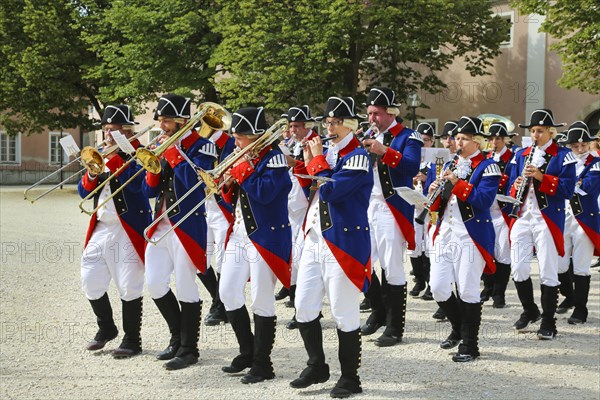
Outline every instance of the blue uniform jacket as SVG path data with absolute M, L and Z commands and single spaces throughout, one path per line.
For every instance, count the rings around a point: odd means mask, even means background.
M 600 215 L 598 203 L 598 199 L 600 195 L 600 157 L 594 157 L 589 155 L 585 163 L 585 168 L 577 178 L 580 190 L 587 194 L 580 194 L 576 191 L 570 201 L 571 206 L 574 215 L 579 224 L 593 243 L 595 248 L 595 255 L 600 255 Z

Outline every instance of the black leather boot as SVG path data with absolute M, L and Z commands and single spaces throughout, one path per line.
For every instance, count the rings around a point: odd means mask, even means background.
M 218 288 L 219 283 L 221 275 L 217 274 L 217 287 L 214 297 L 213 295 L 211 306 L 207 315 L 204 322 L 205 326 L 213 326 L 228 322 L 226 313 L 224 305 L 221 300 Z
M 323 342 L 322 329 L 319 318 L 307 323 L 297 323 L 306 350 L 308 355 L 307 367 L 303 370 L 298 378 L 289 383 L 292 388 L 305 388 L 313 384 L 326 382 L 330 378 L 329 366 L 325 362 L 325 357 L 323 347 Z
M 185 368 L 198 362 L 199 352 L 198 346 L 199 332 L 201 317 L 201 302 L 192 303 L 180 302 L 181 306 L 181 321 L 180 346 L 174 358 L 167 362 L 164 366 L 167 370 L 176 370 Z
M 283 304 L 288 308 L 294 308 L 295 296 L 296 289 L 296 285 L 291 285 L 289 289 L 289 300 L 288 300 Z
M 157 299 L 153 299 L 158 309 L 168 325 L 171 336 L 168 346 L 155 357 L 159 360 L 169 360 L 174 358 L 180 346 L 181 320 L 181 313 L 177 299 L 170 289 L 163 297 Z
M 205 287 L 213 300 L 218 294 L 218 284 L 217 277 L 214 270 L 210 265 L 207 269 L 205 274 L 199 273 L 196 274 Z
M 103 349 L 107 342 L 116 338 L 118 334 L 118 330 L 114 322 L 111 304 L 107 292 L 103 296 L 96 300 L 89 300 L 93 311 L 97 318 L 97 323 L 99 328 L 93 340 L 88 343 L 86 348 L 90 351 Z
M 119 347 L 111 352 L 114 358 L 127 358 L 138 354 L 142 351 L 140 331 L 141 331 L 142 317 L 142 296 L 140 298 L 129 301 L 122 300 L 122 315 L 124 335 L 123 339 Z
M 541 301 L 542 309 L 540 329 L 537 331 L 537 335 L 540 340 L 552 340 L 557 334 L 555 313 L 557 308 L 558 296 L 558 286 L 552 287 L 544 285 L 541 285 L 542 292 Z
M 514 323 L 513 328 L 519 330 L 525 329 L 530 323 L 539 321 L 541 317 L 539 310 L 534 300 L 533 287 L 531 277 L 526 280 L 521 282 L 514 281 L 518 296 L 524 310 L 519 319 Z
M 289 289 L 284 286 L 282 286 L 282 287 L 279 291 L 275 296 L 275 300 L 277 301 L 282 300 L 288 297 L 289 295 Z
M 421 256 L 423 267 L 423 273 L 426 284 L 426 287 L 425 291 L 421 297 L 421 299 L 428 301 L 430 301 L 434 300 L 429 283 L 430 279 L 430 259 L 425 254 L 421 255 Z
M 591 276 L 573 275 L 573 279 L 575 287 L 574 297 L 575 301 L 575 308 L 571 316 L 568 320 L 568 324 L 581 324 L 586 322 L 588 313 L 587 304 L 590 287 L 590 282 Z
M 341 367 L 341 376 L 330 393 L 331 398 L 346 398 L 355 393 L 362 393 L 362 389 L 358 369 L 361 364 L 361 335 L 359 329 L 351 332 L 344 332 L 338 329 L 337 331 L 339 342 L 339 346 L 338 355 Z
M 382 335 L 376 339 L 375 344 L 380 347 L 388 347 L 393 346 L 401 342 L 404 333 L 406 312 L 407 288 L 407 284 L 401 285 L 393 285 L 387 284 L 386 309 L 386 327 Z
M 271 360 L 271 353 L 274 345 L 276 326 L 276 317 L 265 317 L 254 314 L 255 335 L 254 340 L 254 353 L 252 365 L 250 371 L 245 376 L 241 378 L 241 382 L 245 384 L 250 384 L 272 379 L 275 377 L 273 366 Z
M 222 371 L 228 373 L 238 373 L 252 366 L 254 350 L 254 337 L 251 331 L 249 315 L 245 305 L 238 309 L 231 311 L 227 311 L 227 317 L 236 336 L 237 341 L 239 345 L 239 352 L 241 353 L 234 358 L 229 366 L 222 367 Z
M 418 297 L 423 290 L 425 290 L 426 286 L 423 268 L 423 261 L 421 257 L 410 257 L 410 262 L 412 266 L 415 284 L 409 293 L 413 297 Z
M 493 308 L 504 308 L 506 304 L 505 295 L 508 283 L 510 279 L 511 269 L 510 264 L 500 263 L 496 262 L 496 271 L 494 275 L 494 279 L 493 288 L 491 296 L 493 301 Z
M 373 273 L 370 287 L 364 296 L 369 299 L 371 307 L 371 313 L 367 319 L 366 323 L 361 326 L 360 328 L 362 335 L 371 335 L 377 331 L 381 327 L 385 325 L 386 313 L 383 298 L 383 288 L 377 276 Z
M 440 308 L 451 323 L 451 333 L 446 339 L 441 342 L 440 347 L 443 349 L 450 349 L 457 346 L 461 340 L 461 333 L 462 319 L 459 301 L 453 292 L 447 301 L 437 302 Z
M 467 303 L 460 300 L 461 318 L 461 334 L 462 342 L 459 344 L 458 351 L 451 359 L 455 362 L 469 362 L 474 360 L 479 357 L 478 339 L 478 335 L 481 322 L 481 317 L 482 303 Z
M 487 274 L 483 273 L 481 278 L 483 282 L 484 287 L 480 294 L 480 299 L 481 303 L 487 302 L 490 298 L 492 294 L 495 278 L 495 274 Z
M 559 282 L 560 282 L 559 289 L 561 295 L 565 297 L 556 310 L 556 314 L 562 314 L 566 313 L 574 306 L 575 298 L 573 284 L 574 284 L 572 275 L 570 271 L 566 271 L 568 272 L 558 274 Z

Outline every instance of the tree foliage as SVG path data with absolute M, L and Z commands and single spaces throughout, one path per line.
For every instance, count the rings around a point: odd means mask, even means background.
M 434 93 L 444 86 L 437 75 L 458 57 L 464 57 L 472 75 L 483 74 L 499 51 L 498 46 L 508 35 L 508 26 L 499 18 L 493 17 L 488 0 L 304 0 L 286 1 L 262 0 L 4 0 L 0 6 L 0 54 L 4 61 L 0 67 L 0 125 L 10 133 L 40 131 L 46 126 L 52 130 L 80 127 L 85 131 L 93 128 L 86 109 L 92 104 L 100 113 L 107 103 L 128 103 L 141 112 L 140 107 L 166 91 L 227 104 L 229 108 L 255 103 L 280 111 L 292 104 L 322 104 L 328 95 L 336 94 L 356 96 L 361 102 L 364 88 L 358 85 L 387 85 L 398 91 L 400 102 L 410 90 L 423 90 Z
M 560 41 L 551 45 L 550 49 L 555 51 L 561 56 L 563 73 L 557 84 L 567 89 L 576 89 L 593 94 L 600 94 L 600 5 L 597 0 L 557 0 L 552 2 L 541 0 L 514 0 L 512 4 L 525 14 L 536 13 L 546 17 L 542 23 L 540 30 L 551 35 Z

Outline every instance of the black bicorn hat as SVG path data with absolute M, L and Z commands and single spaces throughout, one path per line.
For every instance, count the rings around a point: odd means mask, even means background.
M 101 121 L 101 125 L 110 124 L 114 124 L 129 125 L 140 124 L 137 122 L 135 122 L 129 106 L 127 105 L 108 105 L 105 109 Z
M 394 91 L 388 88 L 380 87 L 375 87 L 370 89 L 366 103 L 363 103 L 364 106 L 368 106 L 373 105 L 373 106 L 392 107 L 399 107 L 402 105 L 400 103 L 396 103 L 395 100 L 396 95 Z
M 552 111 L 548 109 L 537 109 L 532 112 L 529 123 L 527 124 L 518 124 L 519 127 L 524 128 L 530 128 L 534 126 L 559 127 L 565 126 L 567 123 L 558 123 L 560 124 L 555 123 Z
M 454 132 L 454 135 L 461 133 L 464 134 L 481 135 L 485 135 L 483 128 L 483 124 L 482 120 L 476 117 L 468 116 L 462 116 L 458 123 L 456 128 Z
M 154 116 L 154 120 L 158 120 L 159 117 L 176 118 L 188 119 L 191 116 L 190 111 L 191 104 L 190 99 L 179 95 L 171 94 L 165 94 L 159 98 L 159 101 Z
M 516 133 L 514 133 L 508 132 L 507 127 L 505 123 L 500 121 L 496 121 L 498 122 L 493 122 L 489 127 L 488 133 L 483 134 L 488 138 L 495 137 L 512 137 L 516 135 Z
M 326 106 L 325 111 L 323 116 L 317 117 L 316 116 L 315 120 L 319 121 L 326 118 L 332 118 L 333 117 L 343 119 L 355 119 L 364 118 L 364 116 L 355 113 L 355 103 L 353 98 L 349 97 L 329 97 Z
M 285 118 L 290 122 L 313 122 L 316 120 L 311 117 L 310 109 L 308 105 L 304 105 L 300 106 L 294 106 L 290 107 L 287 113 L 280 115 Z
M 259 135 L 264 133 L 268 128 L 263 107 L 248 107 L 239 109 L 232 115 L 231 132 L 240 135 Z
M 591 142 L 597 139 L 597 136 L 592 136 L 589 129 L 588 125 L 582 121 L 577 121 L 572 124 L 566 132 L 561 132 L 564 136 L 563 140 L 557 139 L 561 144 L 569 144 L 578 143 Z
M 453 137 L 456 133 L 456 129 L 458 125 L 458 121 L 452 120 L 448 120 L 444 125 L 443 131 L 439 134 L 435 135 L 436 138 L 442 138 L 446 136 L 448 136 Z
M 436 136 L 436 133 L 434 128 L 433 125 L 427 122 L 422 122 L 417 126 L 416 131 L 420 133 L 421 135 Z

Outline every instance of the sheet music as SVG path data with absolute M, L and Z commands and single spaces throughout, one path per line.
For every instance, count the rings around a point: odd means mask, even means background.
M 421 150 L 421 163 L 431 163 L 435 164 L 438 158 L 442 158 L 445 164 L 450 160 L 450 150 L 443 148 L 425 148 L 424 146 Z
M 69 157 L 79 154 L 80 150 L 74 139 L 71 135 L 67 135 L 60 139 L 59 142 L 64 151 L 68 156 Z
M 422 209 L 427 202 L 427 198 L 423 194 L 417 190 L 406 187 L 394 187 L 399 196 L 403 198 L 408 203 Z
M 532 138 L 528 136 L 523 136 L 521 139 L 522 148 L 526 148 L 532 145 L 533 143 Z
M 135 153 L 135 150 L 127 138 L 122 134 L 118 131 L 112 131 L 110 132 L 113 138 L 121 150 L 127 154 L 131 154 Z
M 512 197 L 504 195 L 498 194 L 496 196 L 496 200 L 513 204 L 519 204 L 520 202 L 516 199 Z

